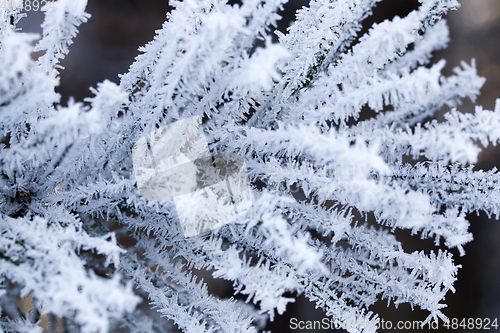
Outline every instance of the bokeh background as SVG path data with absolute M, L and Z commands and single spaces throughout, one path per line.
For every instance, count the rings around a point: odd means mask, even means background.
M 63 106 L 71 96 L 78 102 L 90 95 L 89 88 L 106 79 L 119 83 L 119 74 L 125 73 L 135 57 L 139 54 L 138 47 L 145 44 L 153 38 L 155 30 L 161 28 L 166 14 L 171 8 L 167 1 L 153 0 L 89 0 L 87 10 L 92 16 L 88 23 L 82 25 L 68 56 L 62 63 L 65 68 L 61 73 L 61 83 L 58 89 L 62 96 Z M 447 14 L 446 18 L 450 27 L 450 42 L 448 48 L 435 53 L 434 62 L 444 58 L 448 62 L 443 74 L 450 75 L 453 67 L 458 66 L 462 60 L 469 62 L 475 57 L 479 74 L 487 80 L 476 103 L 490 110 L 494 108 L 496 97 L 500 97 L 500 0 L 462 0 L 462 9 Z M 461 264 L 454 294 L 450 292 L 446 300 L 448 307 L 443 312 L 450 318 L 500 318 L 500 222 L 482 215 L 469 217 L 475 240 L 465 246 L 466 256 L 460 257 L 457 251 L 453 251 L 456 262 Z M 297 302 L 289 306 L 285 315 L 279 317 L 266 328 L 275 332 L 298 332 L 290 329 L 290 318 L 301 320 L 320 320 L 325 317 L 322 311 L 317 309 L 302 296 L 298 296 Z M 374 15 L 364 22 L 364 32 L 374 22 L 380 22 L 396 15 L 403 16 L 418 6 L 417 0 L 384 0 L 374 10 Z M 384 300 L 374 306 L 372 310 L 379 313 L 381 318 L 395 322 L 399 320 L 424 320 L 428 313 L 417 309 L 413 310 L 407 305 L 402 305 L 396 310 L 392 304 L 389 308 Z M 475 168 L 487 170 L 500 165 L 500 148 L 487 146 Z M 405 232 L 398 232 L 397 236 L 401 239 L 407 251 L 436 249 L 432 241 L 424 241 Z M 284 31 L 294 17 L 295 10 L 307 5 L 307 1 L 292 0 L 285 7 L 278 29 Z M 40 12 L 29 12 L 19 25 L 26 32 L 39 32 L 43 17 Z M 231 285 L 205 277 L 210 281 L 210 291 L 225 297 L 231 296 Z M 472 112 L 475 105 L 468 100 L 459 109 L 464 112 Z M 310 330 L 306 332 L 329 332 Z M 425 328 L 417 332 L 427 332 Z

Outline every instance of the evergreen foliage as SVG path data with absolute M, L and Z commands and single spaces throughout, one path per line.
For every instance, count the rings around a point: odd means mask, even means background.
M 42 37 L 15 28 L 22 15 L 18 10 L 0 10 L 0 139 L 0 249 L 1 331 L 40 331 L 38 315 L 26 316 L 15 305 L 19 296 L 33 295 L 36 314 L 50 314 L 68 319 L 67 331 L 104 332 L 127 326 L 131 332 L 257 332 L 295 300 L 284 293 L 302 294 L 336 321 L 364 323 L 349 328 L 349 332 L 374 332 L 378 317 L 369 307 L 381 299 L 397 304 L 408 303 L 429 312 L 428 320 L 446 320 L 444 296 L 454 289 L 458 268 L 449 249 L 456 248 L 464 255 L 463 245 L 472 240 L 465 214 L 481 210 L 498 218 L 500 214 L 499 172 L 472 170 L 481 148 L 500 141 L 500 102 L 492 112 L 477 107 L 474 113 L 462 113 L 454 109 L 464 97 L 474 100 L 485 80 L 477 75 L 475 63 L 462 63 L 449 78 L 441 75 L 445 62 L 430 63 L 432 52 L 446 46 L 449 36 L 443 14 L 460 6 L 456 0 L 421 0 L 417 11 L 376 24 L 360 37 L 361 24 L 379 0 L 311 0 L 308 7 L 301 8 L 286 34 L 278 32 L 279 44 L 269 38 L 285 0 L 246 0 L 232 6 L 223 0 L 188 0 L 170 2 L 175 8 L 117 84 L 106 80 L 91 90 L 93 97 L 63 106 L 55 88 L 59 83 L 60 60 L 66 55 L 79 26 L 91 17 L 85 11 L 87 0 L 58 0 L 45 15 Z M 132 157 L 135 142 L 161 127 L 195 115 L 203 118 L 203 128 L 211 154 L 238 154 L 244 158 L 252 188 L 253 207 L 226 226 L 192 237 L 184 237 L 173 200 L 148 200 L 139 194 Z M 216 298 L 196 274 L 207 269 L 215 278 L 233 281 L 234 293 L 246 296 L 247 303 Z M 414 237 L 433 238 L 442 251 L 408 253 L 394 234 L 395 229 L 410 229 Z M 443 107 L 451 108 L 442 123 L 431 119 Z M 156 320 L 158 313 L 174 322 L 176 326 Z M 367 119 L 360 117 L 367 108 L 376 115 Z M 302 191 L 306 199 L 299 199 L 296 192 Z M 36 60 L 33 51 L 43 51 Z

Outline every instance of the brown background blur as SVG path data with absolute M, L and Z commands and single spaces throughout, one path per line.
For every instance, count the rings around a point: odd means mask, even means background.
M 62 63 L 66 68 L 61 75 L 61 84 L 58 90 L 62 95 L 63 105 L 71 95 L 79 102 L 91 94 L 87 88 L 107 79 L 118 83 L 118 74 L 126 72 L 134 57 L 139 54 L 137 48 L 153 38 L 155 30 L 160 28 L 169 8 L 168 1 L 148 0 L 90 0 L 86 11 L 93 15 L 88 23 L 82 25 L 78 36 L 70 48 L 70 54 Z M 471 227 L 475 240 L 464 247 L 467 253 L 465 257 L 459 257 L 457 251 L 453 251 L 456 262 L 461 264 L 455 294 L 449 293 L 445 301 L 449 305 L 443 312 L 450 318 L 500 318 L 500 221 L 488 219 L 484 213 L 479 216 L 470 216 Z M 459 65 L 462 59 L 470 63 L 471 58 L 476 58 L 479 75 L 488 78 L 476 103 L 490 110 L 494 108 L 495 98 L 500 96 L 500 0 L 463 0 L 461 9 L 448 14 L 446 18 L 450 26 L 451 41 L 447 49 L 435 53 L 434 62 L 442 58 L 448 59 L 444 74 L 450 75 L 452 68 Z M 285 316 L 280 316 L 267 327 L 274 332 L 293 332 L 289 327 L 291 316 L 300 320 L 320 320 L 325 317 L 320 310 L 315 310 L 313 305 L 300 296 L 295 304 L 290 305 Z M 365 29 L 371 24 L 396 15 L 403 16 L 418 4 L 415 0 L 385 0 L 375 8 L 374 15 L 365 24 Z M 428 313 L 418 310 L 412 311 L 405 303 L 395 310 L 392 304 L 388 309 L 385 301 L 380 301 L 372 310 L 379 313 L 381 318 L 395 322 L 399 320 L 424 320 Z M 500 164 L 500 148 L 489 147 L 480 156 L 476 169 L 488 170 Z M 433 242 L 423 241 L 404 232 L 398 232 L 398 236 L 403 242 L 406 251 L 434 248 Z M 43 16 L 39 12 L 29 12 L 19 25 L 24 31 L 37 32 Z M 308 3 L 301 0 L 293 0 L 286 7 L 279 28 L 284 31 L 295 10 Z M 230 286 L 222 284 L 211 288 L 226 297 L 230 296 Z M 459 109 L 465 112 L 473 112 L 473 104 L 467 101 Z M 309 332 L 328 332 L 310 330 Z M 417 332 L 427 332 L 423 329 Z

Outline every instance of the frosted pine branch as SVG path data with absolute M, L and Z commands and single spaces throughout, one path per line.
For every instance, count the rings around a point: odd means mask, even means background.
M 102 332 L 125 328 L 132 332 L 256 332 L 285 312 L 294 295 L 303 294 L 335 322 L 363 324 L 347 326 L 348 332 L 375 332 L 380 318 L 371 309 L 376 302 L 407 303 L 428 312 L 427 320 L 447 320 L 445 296 L 455 290 L 458 269 L 450 248 L 465 256 L 464 245 L 473 240 L 466 213 L 483 211 L 499 219 L 499 171 L 474 171 L 482 147 L 499 143 L 500 101 L 492 112 L 477 106 L 473 114 L 457 111 L 464 97 L 474 101 L 486 79 L 478 76 L 475 61 L 462 63 L 449 78 L 442 75 L 444 59 L 430 65 L 433 51 L 446 47 L 450 35 L 443 14 L 460 7 L 456 0 L 420 0 L 420 7 L 403 17 L 388 18 L 361 35 L 362 24 L 378 1 L 338 0 L 313 0 L 297 14 L 286 33 L 273 31 L 285 2 L 245 0 L 233 6 L 222 0 L 190 0 L 171 3 L 174 7 L 150 43 L 139 48 L 141 52 L 117 84 L 107 80 L 90 89 L 91 95 L 82 102 L 62 101 L 55 88 L 59 83 L 60 62 L 66 55 L 81 23 L 93 24 L 84 1 L 57 0 L 45 16 L 42 36 L 24 33 L 15 26 L 24 16 L 16 9 L 0 11 L 0 147 L 0 298 L 11 307 L 2 309 L 1 331 L 41 331 L 39 316 L 56 316 L 71 321 L 75 331 Z M 245 301 L 219 298 L 197 274 L 202 270 L 233 285 L 233 296 L 242 295 Z M 413 237 L 434 239 L 435 250 L 408 252 L 395 235 L 396 228 L 410 230 Z M 18 299 L 31 293 L 35 303 L 30 315 L 18 308 Z M 444 107 L 451 108 L 441 123 L 432 117 Z M 272 43 L 271 33 L 278 34 L 279 43 Z M 376 115 L 365 119 L 367 108 Z

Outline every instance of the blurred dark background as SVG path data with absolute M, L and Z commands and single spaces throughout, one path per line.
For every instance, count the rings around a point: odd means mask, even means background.
M 87 10 L 92 16 L 88 23 L 82 25 L 68 56 L 61 64 L 66 68 L 61 74 L 61 83 L 58 89 L 62 96 L 62 104 L 66 104 L 69 97 L 73 96 L 77 102 L 90 95 L 89 87 L 107 79 L 118 83 L 118 74 L 125 73 L 138 52 L 137 48 L 145 44 L 153 38 L 155 30 L 160 28 L 170 8 L 167 1 L 151 0 L 89 0 Z M 455 293 L 449 293 L 445 301 L 449 305 L 443 312 L 450 318 L 500 318 L 500 222 L 483 215 L 470 217 L 471 227 L 475 240 L 465 246 L 466 256 L 460 257 L 457 251 L 453 251 L 456 262 L 461 264 Z M 494 108 L 496 97 L 500 97 L 500 0 L 463 0 L 461 9 L 450 13 L 446 16 L 451 30 L 450 36 L 451 40 L 447 49 L 435 53 L 434 62 L 444 57 L 448 62 L 443 74 L 450 75 L 452 68 L 459 65 L 462 59 L 469 63 L 472 57 L 476 59 L 479 75 L 488 78 L 476 103 L 490 110 Z M 296 332 L 289 328 L 291 318 L 302 320 L 321 320 L 324 316 L 323 312 L 314 308 L 303 296 L 299 296 L 296 302 L 288 307 L 285 315 L 279 317 L 267 327 L 274 332 Z M 374 15 L 364 22 L 364 31 L 374 22 L 380 22 L 395 15 L 404 16 L 418 5 L 417 0 L 385 0 L 374 9 Z M 387 307 L 387 301 L 380 301 L 372 308 L 381 318 L 395 322 L 399 320 L 424 320 L 428 313 L 417 309 L 412 311 L 409 305 L 403 304 L 396 310 L 393 305 Z M 500 148 L 488 147 L 480 156 L 476 169 L 488 170 L 500 164 Z M 398 232 L 398 238 L 402 240 L 406 251 L 435 249 L 432 241 L 423 241 L 405 232 Z M 295 10 L 307 5 L 307 1 L 293 0 L 285 7 L 279 27 L 283 32 L 293 18 Z M 43 18 L 40 12 L 29 12 L 19 25 L 26 32 L 40 32 L 40 24 Z M 214 281 L 210 289 L 224 297 L 230 296 L 230 285 Z M 473 112 L 473 104 L 468 100 L 459 109 L 465 112 Z M 306 332 L 328 332 L 310 330 Z M 427 332 L 424 328 L 418 332 Z

